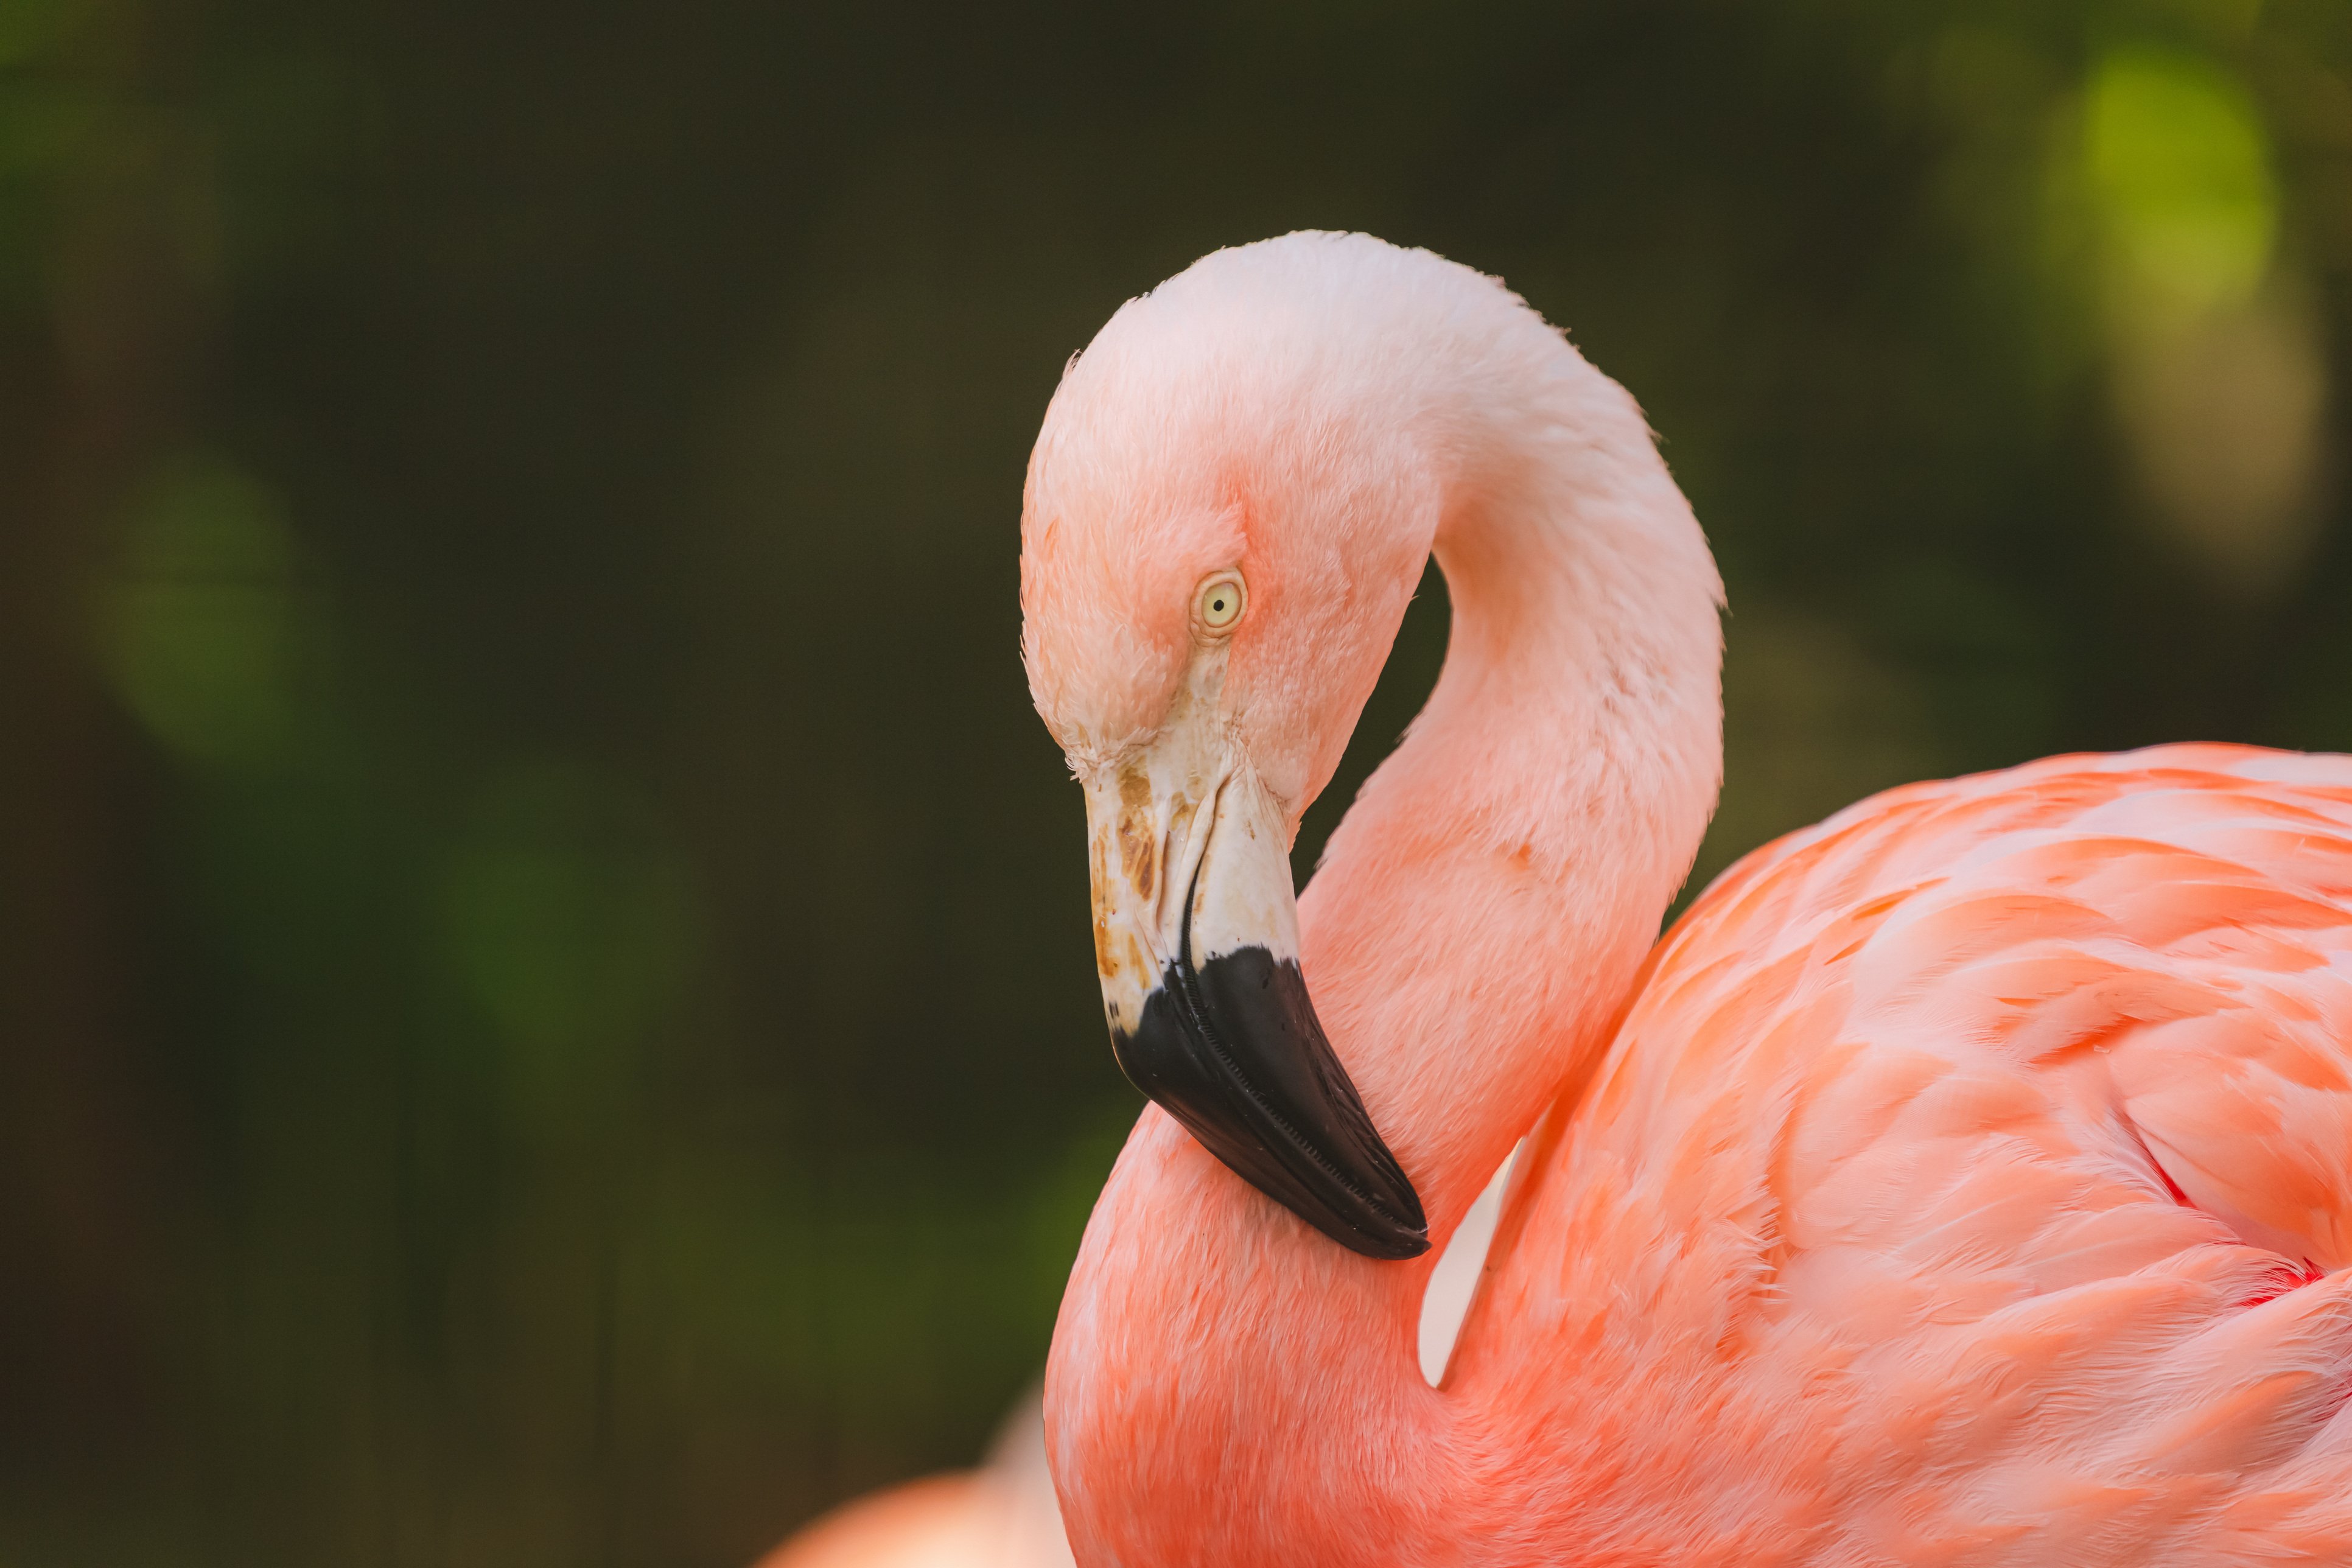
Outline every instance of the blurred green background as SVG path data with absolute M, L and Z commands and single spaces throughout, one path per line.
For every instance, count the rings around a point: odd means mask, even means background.
M 1028 705 L 1016 658 L 1015 528 L 1024 452 L 1063 363 L 1117 304 L 1212 247 L 1300 226 L 1365 227 L 1501 273 L 1642 398 L 1729 579 L 1729 789 L 1700 870 L 1885 784 L 2049 752 L 2197 736 L 2352 748 L 2352 539 L 2344 496 L 2352 316 L 2352 5 L 2344 0 L 1249 4 L 1187 7 L 489 0 L 0 0 L 0 1564 L 739 1564 L 844 1494 L 971 1457 L 1037 1366 L 1087 1205 L 1137 1106 L 1106 1048 L 1089 967 L 1080 802 Z M 1342 775 L 1301 838 L 1301 868 L 1434 677 L 1444 605 L 1432 579 Z

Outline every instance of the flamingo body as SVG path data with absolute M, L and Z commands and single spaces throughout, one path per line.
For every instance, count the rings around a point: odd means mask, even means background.
M 2205 745 L 2072 759 L 1886 794 L 1749 857 L 1653 943 L 1704 832 L 1720 775 L 1720 588 L 1703 537 L 1630 397 L 1492 279 L 1361 237 L 1304 234 L 1213 256 L 1120 311 L 1064 376 L 1033 457 L 1023 519 L 1024 650 L 1034 699 L 1087 791 L 1097 957 L 1112 1037 L 1154 1096 L 1099 1200 L 1064 1300 L 1046 1384 L 1046 1443 L 1075 1558 L 1085 1568 L 1507 1568 L 1711 1563 L 2121 1568 L 2352 1560 L 2352 761 Z M 1351 730 L 1424 561 L 1444 571 L 1454 612 L 1445 667 L 1422 716 L 1358 798 L 1295 901 L 1283 850 Z M 1486 1272 L 1438 1387 L 1415 1367 L 1415 1332 L 1433 1254 L 1523 1134 Z
M 2183 745 L 2113 757 L 2055 758 L 2008 773 L 1895 790 L 1754 854 L 1711 889 L 1657 948 L 1587 1095 L 1558 1103 L 1531 1146 L 1447 1384 L 1486 1412 L 1491 1441 L 1543 1465 L 1504 1465 L 1481 1491 L 1496 1521 L 1577 1519 L 1575 1562 L 2170 1563 L 2352 1560 L 2352 766 L 2346 759 Z

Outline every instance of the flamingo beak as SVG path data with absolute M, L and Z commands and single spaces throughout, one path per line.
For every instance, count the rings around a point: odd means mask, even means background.
M 1097 961 L 1116 1056 L 1128 1078 L 1236 1173 L 1344 1246 L 1376 1259 L 1411 1258 L 1428 1249 L 1427 1222 L 1416 1193 L 1373 1124 L 1317 1018 L 1299 964 L 1297 913 L 1283 816 L 1245 761 L 1214 755 L 1181 726 L 1124 768 L 1088 785 Z

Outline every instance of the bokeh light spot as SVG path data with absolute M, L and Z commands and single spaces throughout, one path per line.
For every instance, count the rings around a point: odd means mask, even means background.
M 2137 47 L 2110 50 L 2095 66 L 2084 99 L 2082 180 L 2103 261 L 2097 278 L 2116 416 L 2154 524 L 2219 584 L 2243 597 L 2262 597 L 2288 582 L 2318 537 L 2314 500 L 2327 453 L 2322 420 L 2328 380 L 2300 259 L 2280 247 L 2281 212 L 2270 138 L 2252 98 L 2221 65 L 2202 57 Z
M 101 616 L 105 652 L 120 697 L 151 733 L 182 759 L 203 767 L 248 771 L 267 767 L 286 756 L 295 740 L 302 621 L 295 593 L 293 545 L 281 510 L 270 492 L 219 458 L 188 453 L 173 460 L 142 490 L 132 508 L 121 568 L 104 594 Z
M 691 925 L 685 876 L 646 813 L 591 776 L 565 768 L 539 766 L 501 777 L 482 792 L 469 832 L 450 856 L 444 882 L 446 931 L 453 965 L 466 990 L 518 1052 L 530 1084 L 551 1089 L 593 1074 L 615 1047 L 641 1032 L 676 995 L 686 973 Z
M 2193 57 L 2130 49 L 2111 52 L 2100 61 L 2090 82 L 2084 119 L 2086 172 L 2102 229 L 2136 285 L 2154 289 L 2174 308 L 2198 310 L 2247 300 L 2260 285 L 2270 261 L 2278 226 L 2278 203 L 2263 124 L 2242 89 L 2210 62 Z

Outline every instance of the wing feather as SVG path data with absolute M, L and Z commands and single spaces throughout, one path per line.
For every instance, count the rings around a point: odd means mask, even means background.
M 1581 1519 L 1591 1561 L 1642 1561 L 1669 1540 L 1679 1561 L 2150 1564 L 2352 1559 L 2352 760 L 2194 745 L 2039 763 L 2010 773 L 1895 790 L 1759 852 L 1728 872 L 1664 940 L 1591 1088 L 1532 1136 L 1448 1385 L 1477 1389 L 1500 1453 L 1520 1441 L 1562 1454 L 1575 1484 L 1528 1476 L 1518 1506 Z

